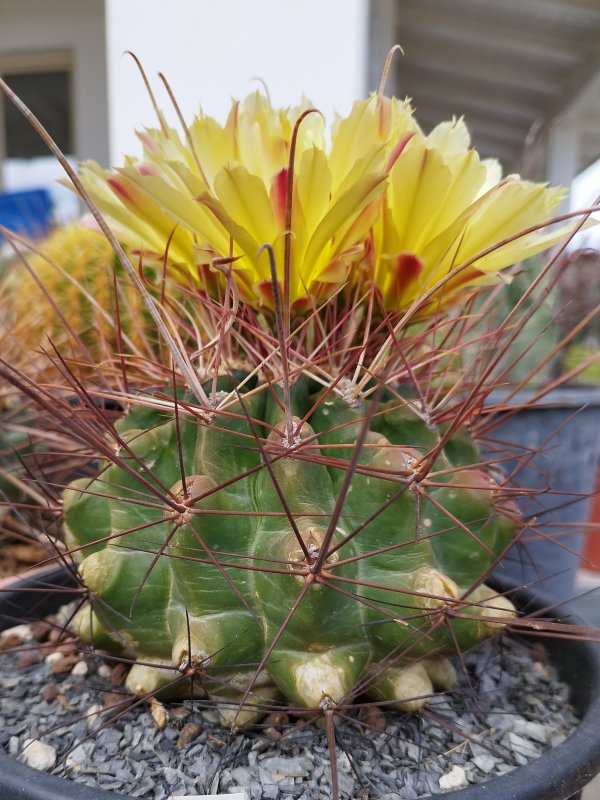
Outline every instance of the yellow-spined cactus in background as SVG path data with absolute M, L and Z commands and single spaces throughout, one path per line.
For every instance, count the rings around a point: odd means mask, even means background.
M 78 223 L 54 230 L 47 238 L 27 249 L 19 244 L 20 257 L 14 259 L 3 281 L 2 292 L 4 341 L 15 353 L 14 360 L 24 363 L 28 375 L 50 375 L 53 370 L 47 355 L 59 351 L 74 372 L 87 371 L 98 364 L 111 362 L 124 344 L 129 351 L 150 356 L 156 336 L 150 333 L 146 308 L 138 293 L 123 274 L 110 245 L 100 232 Z

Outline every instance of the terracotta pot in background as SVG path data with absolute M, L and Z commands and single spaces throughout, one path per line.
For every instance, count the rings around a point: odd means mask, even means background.
M 591 499 L 588 518 L 588 529 L 586 533 L 582 565 L 584 569 L 600 572 L 600 467 L 596 473 L 596 478 L 594 494 Z

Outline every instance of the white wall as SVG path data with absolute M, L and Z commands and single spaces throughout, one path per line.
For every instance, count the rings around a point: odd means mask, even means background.
M 26 52 L 50 50 L 67 50 L 72 52 L 74 73 L 73 96 L 75 112 L 74 126 L 75 154 L 78 158 L 93 158 L 103 163 L 108 163 L 108 107 L 106 97 L 106 55 L 104 13 L 104 0 L 0 0 L 0 58 Z
M 600 158 L 576 177 L 573 181 L 571 188 L 570 205 L 572 210 L 588 208 L 600 198 Z M 576 247 L 592 247 L 600 250 L 600 212 L 593 215 L 596 225 L 579 234 L 575 241 Z
M 133 61 L 122 53 L 131 49 L 142 62 L 160 99 L 159 104 L 174 123 L 175 119 L 156 75 L 159 71 L 165 72 L 186 118 L 191 118 L 201 105 L 205 112 L 224 120 L 232 96 L 240 99 L 260 85 L 252 78 L 261 77 L 267 84 L 275 105 L 295 104 L 303 93 L 328 116 L 334 110 L 348 111 L 353 99 L 364 96 L 366 87 L 367 27 L 367 0 L 106 0 L 110 107 L 110 150 L 113 163 L 120 163 L 123 153 L 139 153 L 139 145 L 133 134 L 133 129 L 156 124 L 146 93 Z

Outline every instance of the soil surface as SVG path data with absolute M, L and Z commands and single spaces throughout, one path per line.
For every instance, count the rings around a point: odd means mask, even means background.
M 260 725 L 234 735 L 220 725 L 216 712 L 199 701 L 169 704 L 133 700 L 123 687 L 126 667 L 83 652 L 76 642 L 60 639 L 60 624 L 37 623 L 4 632 L 0 637 L 0 684 L 3 688 L 0 709 L 0 745 L 5 752 L 37 768 L 93 786 L 151 800 L 208 793 L 245 791 L 250 800 L 326 800 L 331 799 L 331 762 L 326 733 L 307 720 L 290 717 L 283 712 L 271 715 Z M 344 711 L 336 720 L 337 774 L 341 798 L 357 800 L 410 800 L 464 787 L 503 774 L 557 746 L 578 722 L 567 701 L 568 687 L 558 681 L 541 648 L 530 649 L 523 643 L 506 638 L 488 642 L 456 665 L 460 672 L 459 686 L 450 694 L 437 694 L 421 714 L 406 714 L 371 705 Z

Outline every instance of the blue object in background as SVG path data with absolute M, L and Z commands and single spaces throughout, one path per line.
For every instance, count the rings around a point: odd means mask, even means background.
M 34 189 L 11 192 L 0 193 L 0 224 L 14 232 L 29 238 L 39 238 L 48 233 L 52 223 L 52 203 L 48 189 Z M 0 243 L 2 238 L 0 233 Z

